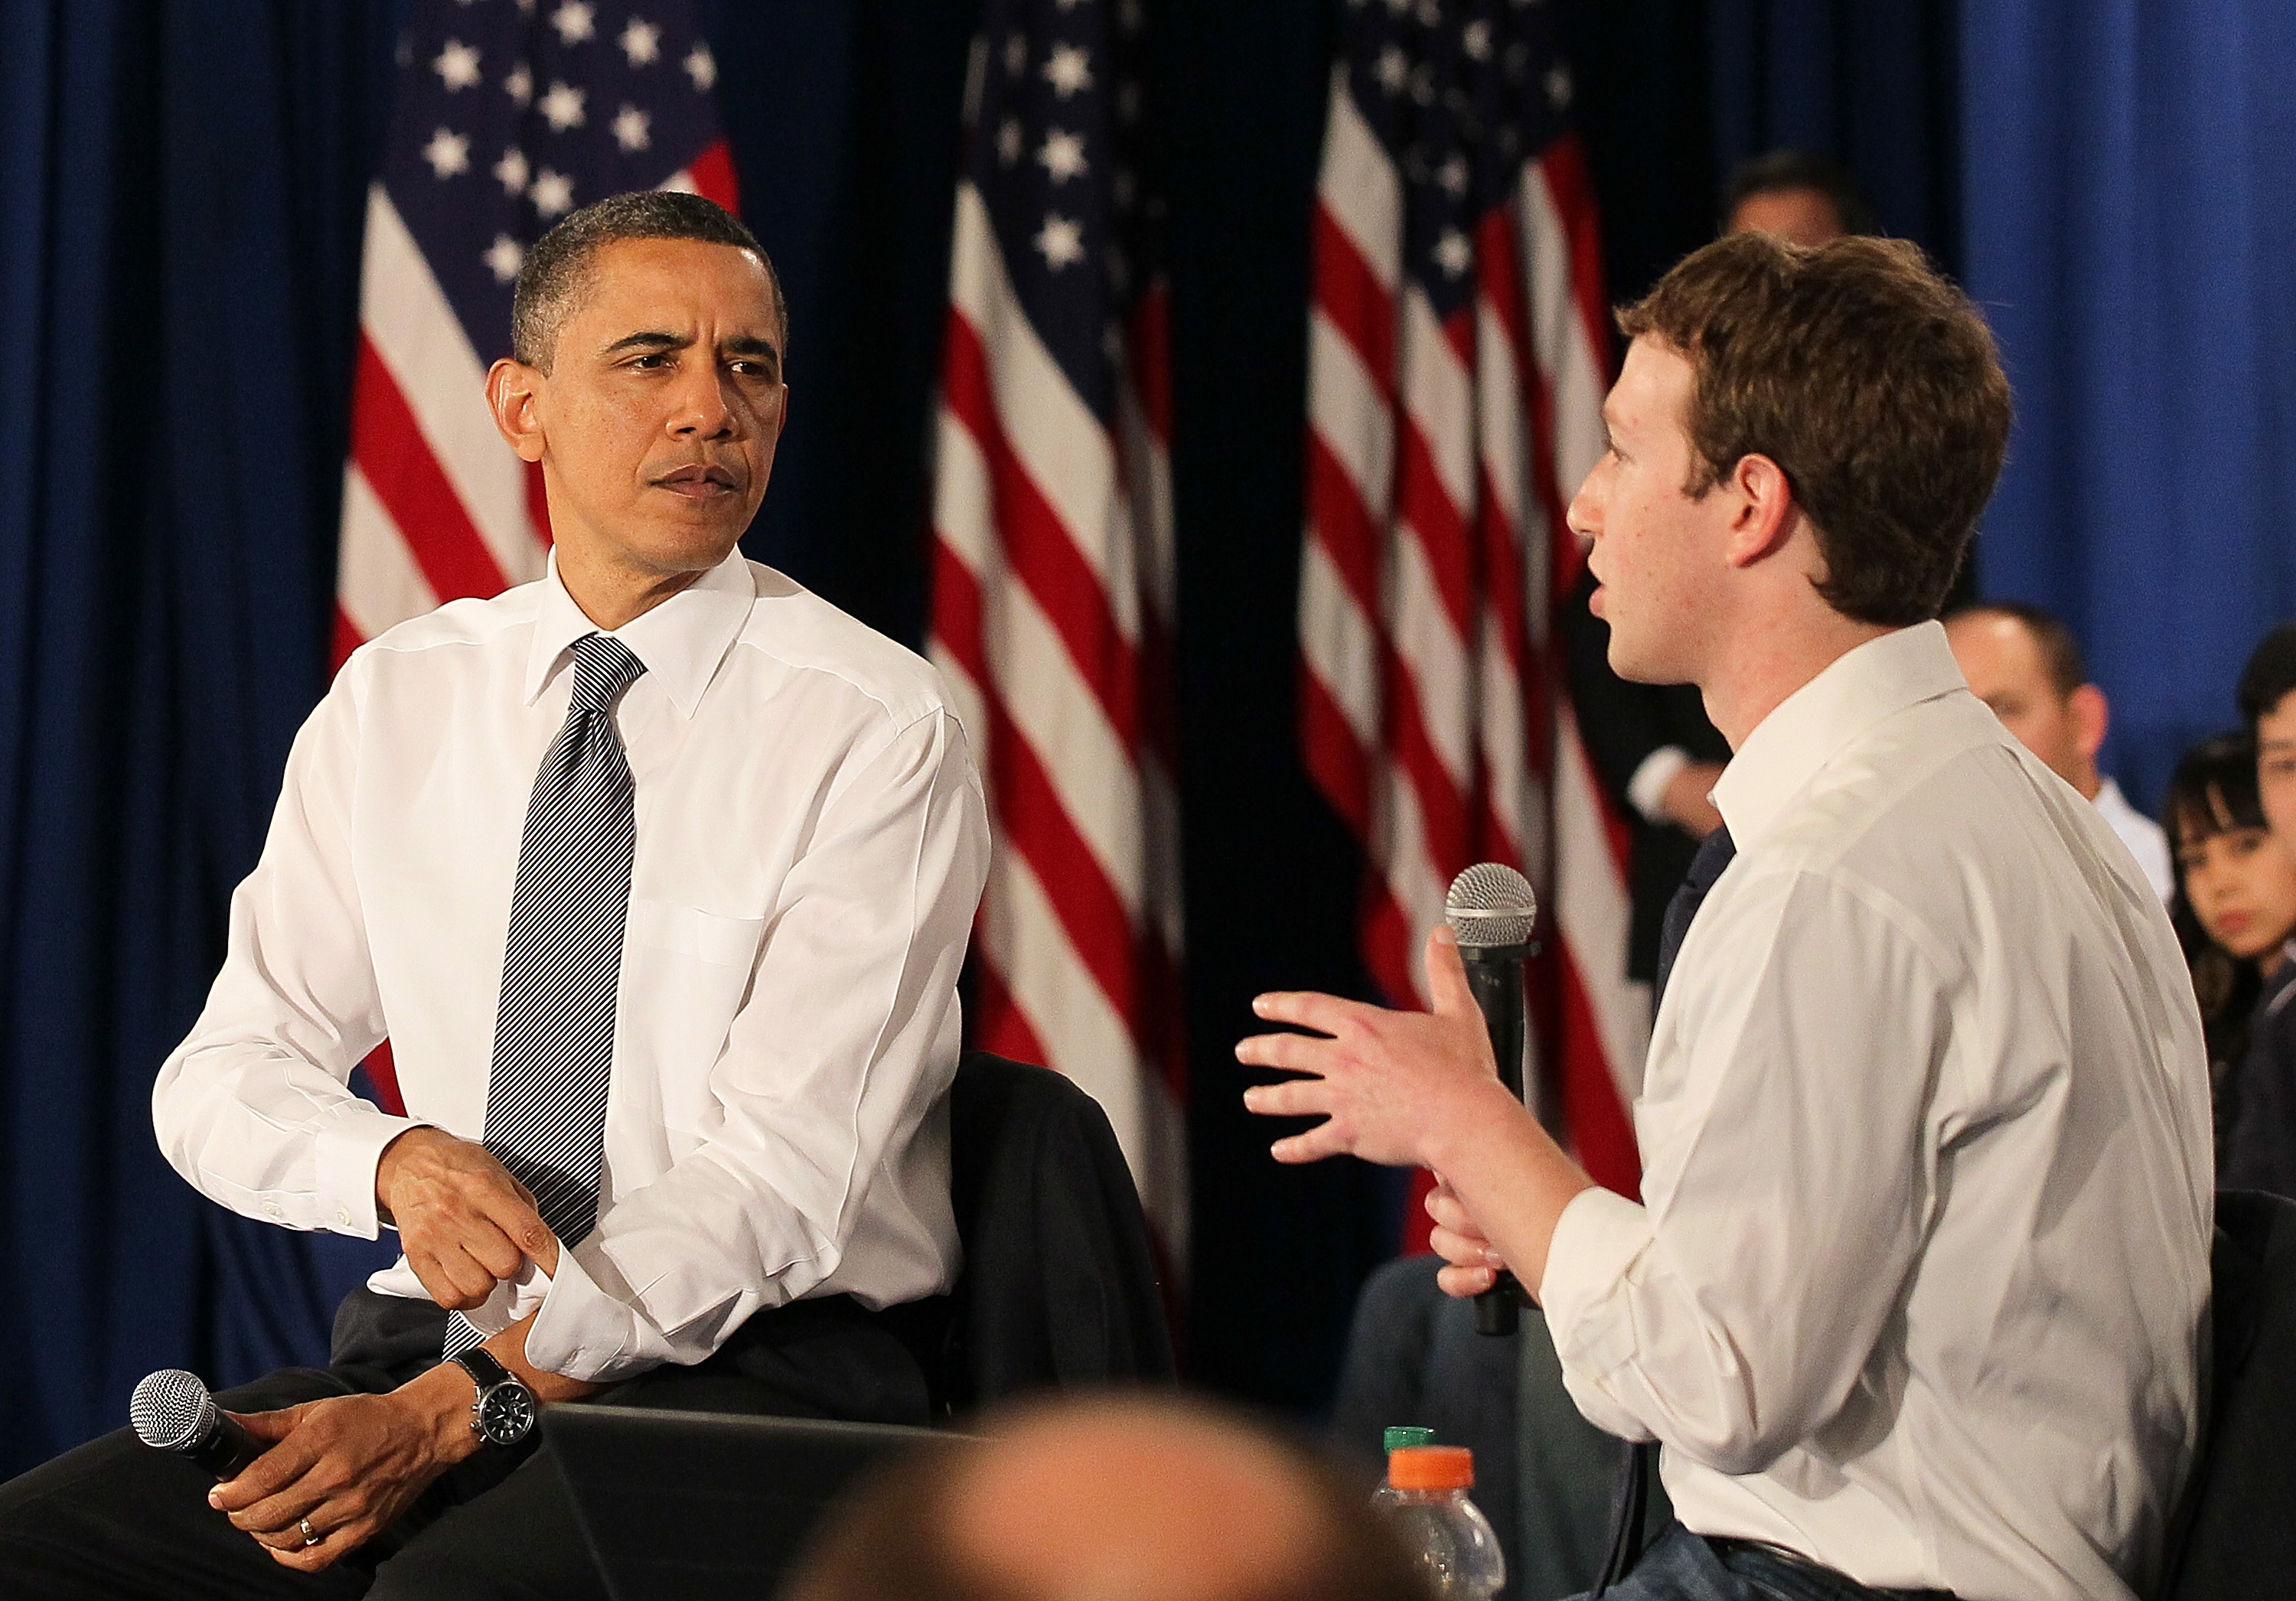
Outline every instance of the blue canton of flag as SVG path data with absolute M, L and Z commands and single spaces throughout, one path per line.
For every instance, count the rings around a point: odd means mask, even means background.
M 1524 167 L 1562 134 L 1573 84 L 1560 52 L 1552 10 L 1539 0 L 1349 0 L 1344 27 L 1344 56 L 1355 103 L 1405 180 L 1404 268 L 1424 291 L 1439 320 L 1447 319 L 1474 297 L 1474 231 L 1483 218 L 1514 194 Z
M 710 92 L 717 65 L 687 6 L 674 0 L 442 0 L 419 4 L 400 50 L 401 78 L 381 179 L 483 362 L 507 351 L 512 285 L 527 246 L 567 212 L 617 193 L 664 186 L 720 138 Z
M 965 172 L 986 203 L 1015 293 L 1029 320 L 1078 394 L 1103 424 L 1113 424 L 1125 344 L 1124 322 L 1138 292 L 1161 267 L 1154 243 L 1164 206 L 1148 164 L 1141 78 L 1142 0 L 989 0 L 981 22 L 969 100 L 970 144 Z

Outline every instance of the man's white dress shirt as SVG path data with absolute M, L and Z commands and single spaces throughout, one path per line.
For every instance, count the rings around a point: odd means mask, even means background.
M 2210 1290 L 2211 1120 L 2200 1021 L 2164 909 L 2094 809 L 2021 748 L 1965 686 L 1939 626 L 1889 633 L 1849 653 L 1775 709 L 1742 743 L 1713 794 L 1738 850 L 1690 928 L 1657 1018 L 1636 1120 L 1644 1204 L 1593 1189 L 1570 1203 L 1556 1230 L 1540 1291 L 1570 1391 L 1588 1418 L 1620 1436 L 1661 1441 L 1663 1478 L 1680 1520 L 1693 1531 L 1784 1544 L 1877 1587 L 1948 1588 L 1968 1601 L 2089 1601 L 2141 1594 L 2158 1574 L 2165 1527 L 2197 1440 L 2196 1342 Z
M 619 993 L 598 1227 L 545 1278 L 530 1269 L 472 1319 L 491 1329 L 540 1306 L 526 1350 L 541 1367 L 594 1381 L 705 1357 L 758 1308 L 843 1291 L 875 1307 L 945 1290 L 956 1266 L 944 1118 L 933 1112 L 959 1055 L 958 974 L 988 856 L 985 807 L 962 733 L 930 665 L 788 580 L 738 555 L 612 634 L 647 666 L 613 712 L 635 782 L 636 855 Z M 594 629 L 557 579 L 550 576 L 488 601 L 459 601 L 391 630 L 355 653 L 296 740 L 263 858 L 233 898 L 226 957 L 199 1022 L 161 1071 L 153 1096 L 160 1146 L 186 1180 L 233 1211 L 295 1227 L 376 1236 L 376 1162 L 388 1142 L 418 1122 L 481 1138 L 512 886 L 534 776 L 569 708 L 572 641 Z M 409 1117 L 390 1116 L 345 1088 L 350 1071 L 387 1034 Z M 370 1282 L 385 1293 L 425 1295 L 404 1259 Z
M 2114 780 L 2105 777 L 2093 803 L 2117 837 L 2128 847 L 2158 898 L 2166 905 L 2173 896 L 2174 882 L 2171 853 L 2162 827 L 2132 807 Z

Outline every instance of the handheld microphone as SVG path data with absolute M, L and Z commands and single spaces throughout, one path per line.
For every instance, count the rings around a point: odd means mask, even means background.
M 1446 920 L 1457 940 L 1469 984 L 1483 1016 L 1503 1084 L 1520 1099 L 1524 1098 L 1526 1030 L 1522 965 L 1530 952 L 1538 905 L 1531 886 L 1520 872 L 1500 864 L 1483 863 L 1468 867 L 1455 879 L 1446 898 Z M 1496 1337 L 1513 1334 L 1519 1326 L 1520 1286 L 1511 1271 L 1502 1268 L 1492 1288 L 1475 1297 L 1477 1332 Z
M 136 1386 L 131 1402 L 131 1420 L 135 1432 L 146 1446 L 184 1454 L 220 1480 L 233 1479 L 267 1449 L 219 1408 L 202 1380 L 184 1370 L 168 1369 L 152 1373 Z

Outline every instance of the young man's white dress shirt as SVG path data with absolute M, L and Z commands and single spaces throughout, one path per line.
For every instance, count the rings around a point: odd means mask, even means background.
M 1657 1017 L 1637 1120 L 1644 1204 L 1589 1190 L 1562 1216 L 1540 1290 L 1570 1391 L 1589 1418 L 1618 1435 L 1661 1441 L 1663 1478 L 1681 1522 L 1698 1533 L 1764 1539 L 1795 1548 L 1873 1586 L 1949 1589 L 1968 1601 L 2096 1601 L 2145 1593 L 2201 1426 L 2194 1347 L 2208 1296 L 2212 1215 L 2210 1096 L 2199 1022 L 2181 954 L 2160 902 L 2095 810 L 2021 748 L 1967 690 L 1939 626 L 1889 633 L 1843 657 L 1768 715 L 1743 743 L 1713 794 L 1738 850 L 1693 924 Z
M 526 1351 L 541 1367 L 594 1381 L 706 1357 L 757 1308 L 841 1291 L 874 1308 L 945 1290 L 956 1268 L 944 1122 L 933 1113 L 960 1053 L 956 981 L 988 857 L 985 808 L 962 732 L 928 663 L 738 552 L 689 588 L 613 632 L 647 667 L 613 711 L 633 776 L 637 838 L 618 1006 L 598 1228 L 562 1254 L 554 1282 L 531 1271 L 472 1318 L 489 1329 L 540 1307 Z M 375 1169 L 384 1145 L 415 1122 L 481 1138 L 512 885 L 534 776 L 569 707 L 572 641 L 594 630 L 557 579 L 486 601 L 461 601 L 390 631 L 356 653 L 297 738 L 262 860 L 234 895 L 227 955 L 202 1016 L 159 1076 L 153 1107 L 162 1151 L 190 1182 L 226 1207 L 289 1226 L 375 1236 Z M 409 1117 L 388 1115 L 345 1088 L 350 1071 L 387 1033 Z M 426 1293 L 403 1259 L 372 1286 L 411 1298 Z

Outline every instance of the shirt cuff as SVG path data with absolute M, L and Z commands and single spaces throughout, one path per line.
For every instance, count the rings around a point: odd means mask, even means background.
M 661 1357 L 644 1354 L 643 1332 L 637 1312 L 599 1285 L 576 1249 L 561 1248 L 557 1269 L 527 1335 L 525 1356 L 534 1366 L 574 1380 L 599 1383 L 617 1382 L 660 1365 Z
M 1560 1362 L 1600 1381 L 1635 1355 L 1633 1321 L 1621 1294 L 1629 1271 L 1652 1240 L 1648 1213 L 1644 1207 L 1598 1186 L 1574 1196 L 1556 1221 L 1538 1293 Z
M 1691 762 L 1687 751 L 1677 745 L 1667 745 L 1649 754 L 1636 768 L 1625 791 L 1628 802 L 1650 823 L 1662 826 L 1674 822 L 1664 808 L 1666 792 L 1674 778 Z
M 341 1104 L 332 1119 L 317 1130 L 316 1137 L 316 1188 L 322 1215 L 316 1220 L 321 1228 L 368 1239 L 378 1238 L 381 1227 L 376 1191 L 376 1174 L 382 1151 L 402 1133 L 424 1125 L 418 1121 L 388 1114 L 366 1101 L 353 1098 Z

